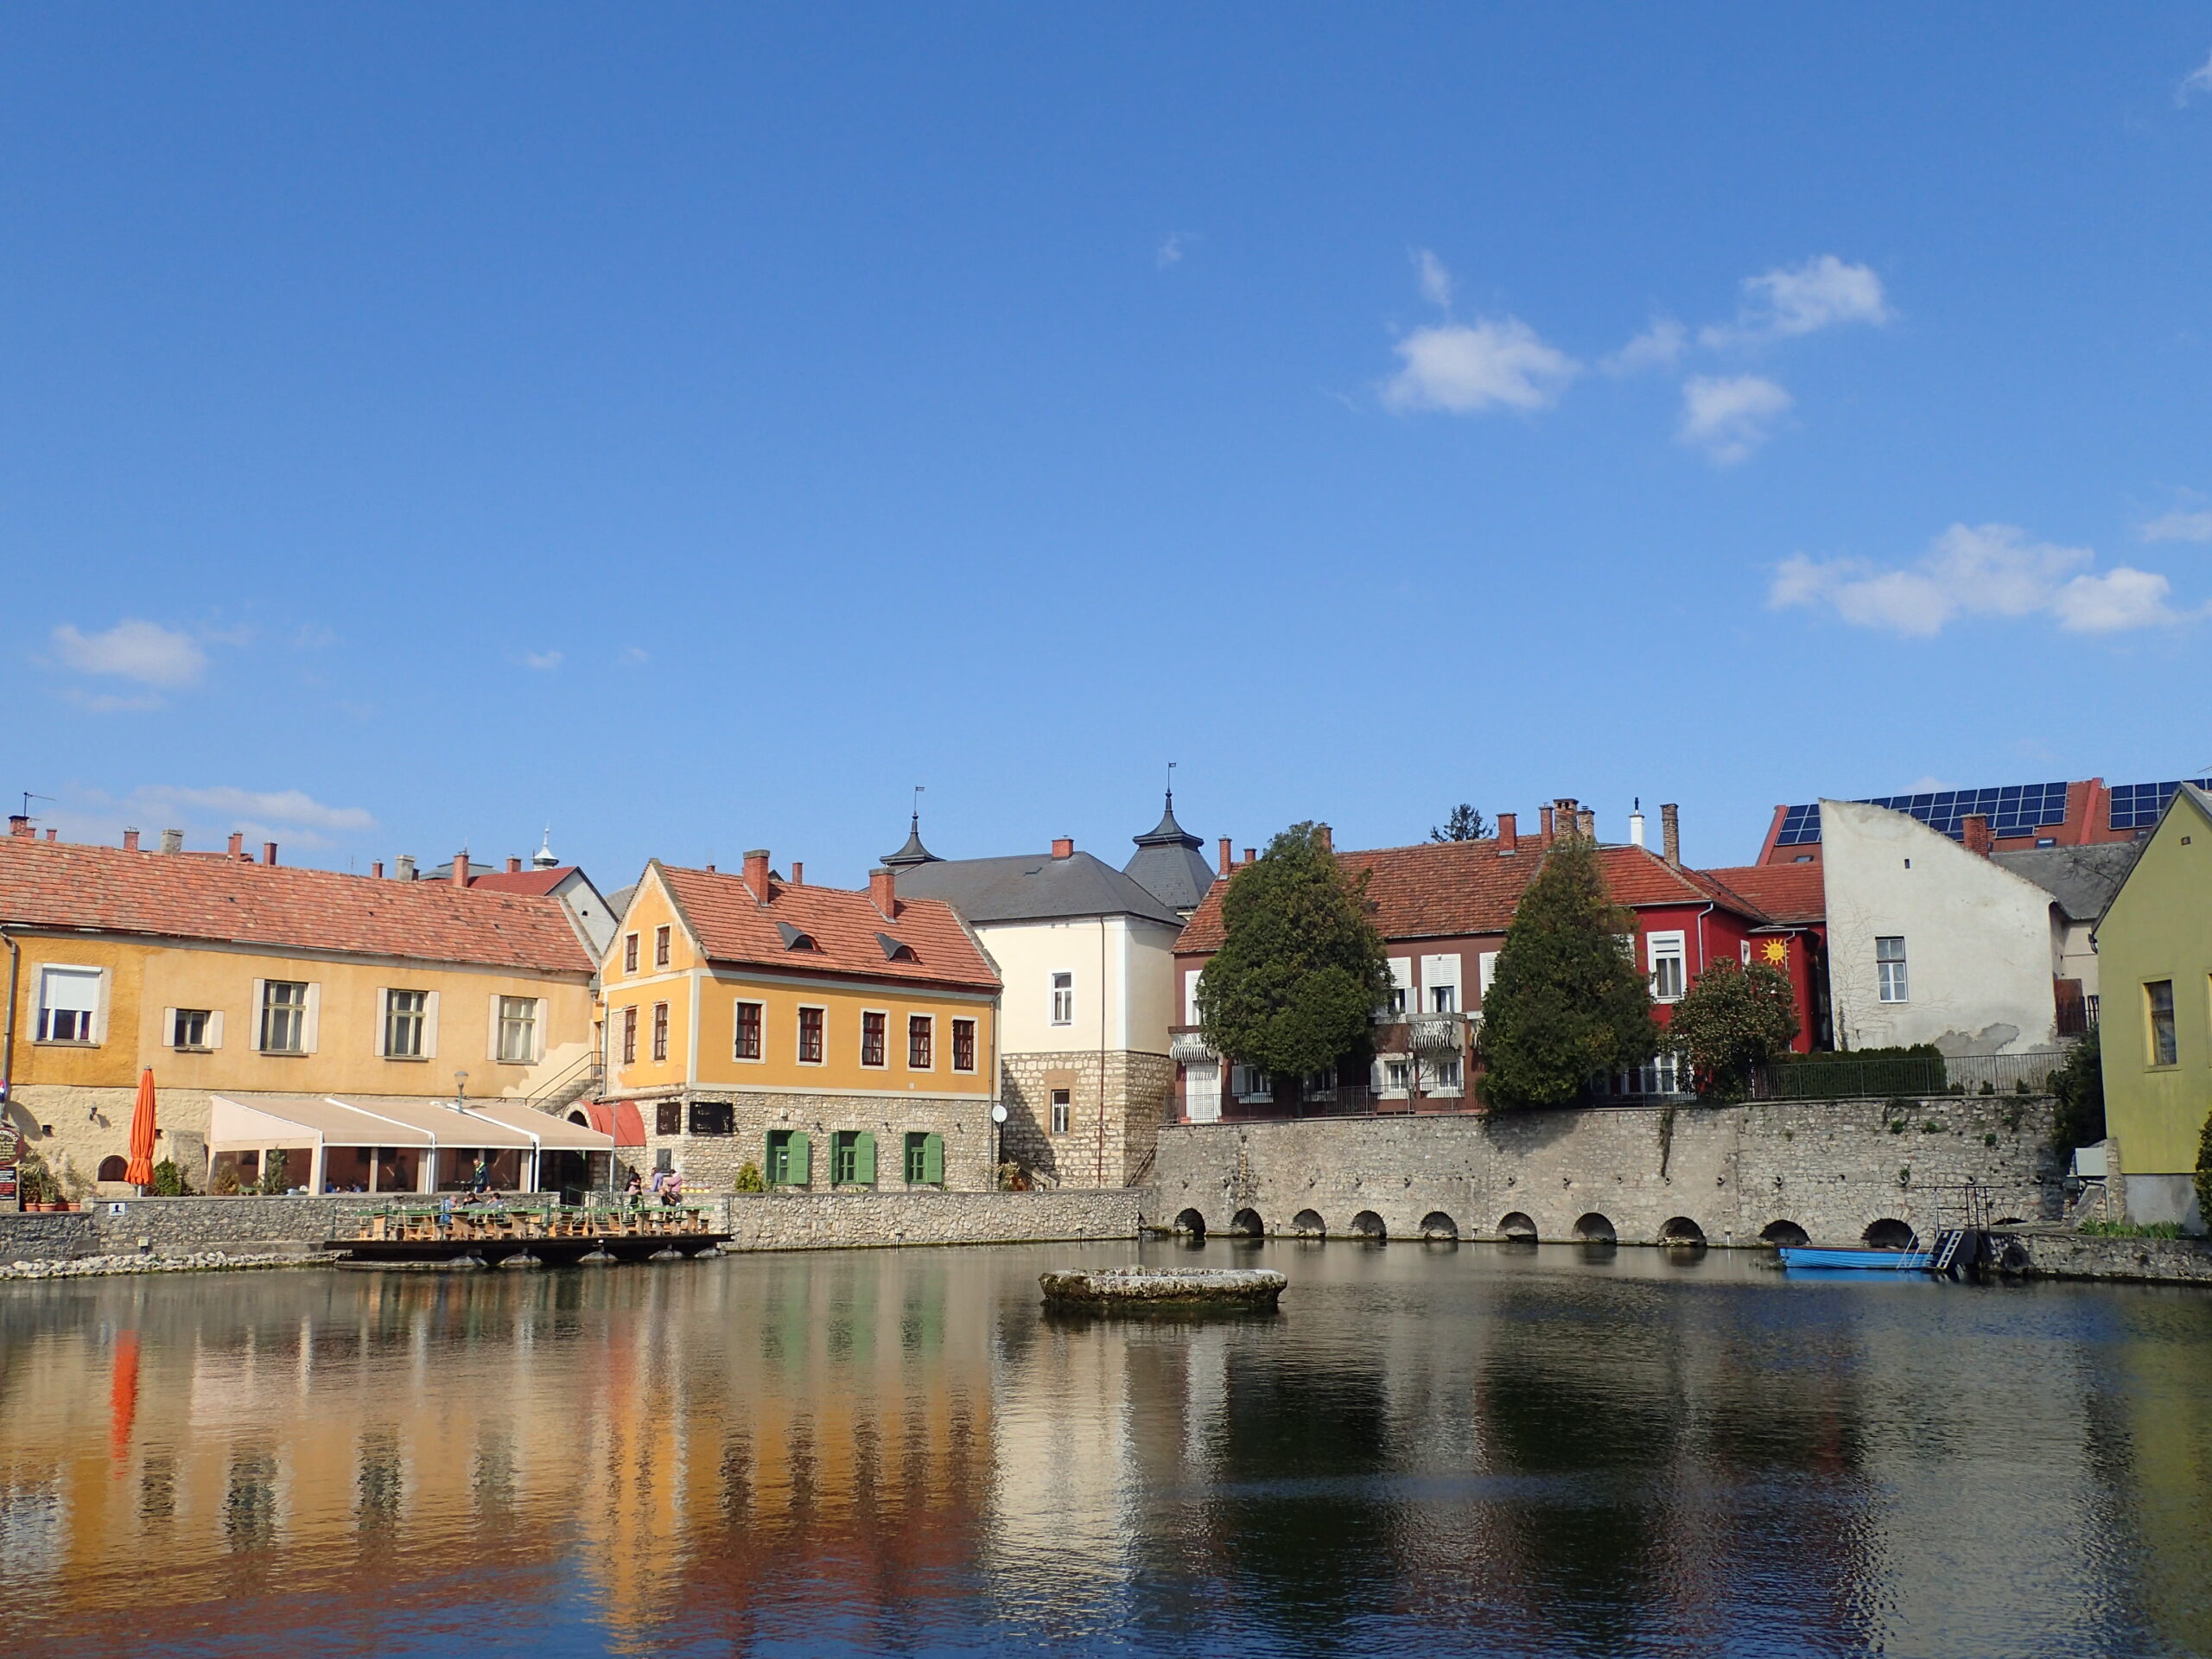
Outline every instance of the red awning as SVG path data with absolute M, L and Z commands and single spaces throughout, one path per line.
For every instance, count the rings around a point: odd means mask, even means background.
M 615 1125 L 615 1116 L 613 1103 L 595 1101 L 586 1101 L 582 1104 L 588 1117 L 588 1126 L 595 1131 L 613 1135 Z
M 640 1115 L 635 1101 L 624 1100 L 614 1103 L 614 1123 L 613 1134 L 616 1149 L 632 1148 L 643 1149 L 647 1144 Z

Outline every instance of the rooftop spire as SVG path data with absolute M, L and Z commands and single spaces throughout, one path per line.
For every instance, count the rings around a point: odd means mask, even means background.
M 896 853 L 884 856 L 880 861 L 882 866 L 893 869 L 940 861 L 924 846 L 918 835 L 918 798 L 924 786 L 915 788 L 915 806 L 910 820 L 910 834 L 906 842 Z
M 543 869 L 556 868 L 559 861 L 550 848 L 550 823 L 545 829 L 540 849 L 532 856 L 531 862 L 533 868 Z

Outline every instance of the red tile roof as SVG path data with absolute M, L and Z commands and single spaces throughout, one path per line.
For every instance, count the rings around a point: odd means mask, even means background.
M 469 880 L 470 889 L 533 894 L 548 894 L 576 869 L 576 866 L 557 866 L 546 868 L 526 869 L 519 872 L 493 870 L 473 873 Z
M 1503 932 L 1541 860 L 1541 848 L 1533 838 L 1522 837 L 1515 854 L 1502 856 L 1497 839 L 1426 843 L 1408 847 L 1338 853 L 1339 865 L 1356 876 L 1363 870 L 1371 872 L 1366 888 L 1374 922 L 1387 940 L 1458 937 Z M 1675 868 L 1646 848 L 1610 845 L 1599 849 L 1599 866 L 1616 902 L 1632 907 L 1716 903 L 1763 922 L 1756 906 L 1691 869 Z M 1221 902 L 1227 883 L 1217 880 L 1177 942 L 1178 952 L 1211 951 L 1222 944 Z
M 391 880 L 293 867 L 260 865 L 231 857 L 197 857 L 0 836 L 0 925 L 79 930 L 486 965 L 531 971 L 588 974 L 596 966 L 558 900 L 535 895 L 454 888 L 449 882 Z
M 811 886 L 795 887 L 771 878 L 767 903 L 758 903 L 740 874 L 664 866 L 655 863 L 680 912 L 709 959 L 716 962 L 995 990 L 1001 982 L 980 946 L 949 905 L 932 899 L 898 899 L 896 917 L 886 918 L 867 893 Z M 777 924 L 788 923 L 814 941 L 814 950 L 792 950 Z M 910 954 L 887 957 L 880 934 L 905 945 Z
M 1820 863 L 1809 862 L 1802 864 L 1759 865 L 1713 869 L 1703 874 L 1763 910 L 1775 923 L 1803 924 L 1825 921 L 1824 880 Z

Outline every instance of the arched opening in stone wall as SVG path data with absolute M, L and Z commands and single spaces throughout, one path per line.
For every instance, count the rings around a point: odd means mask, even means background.
M 1809 1244 L 1809 1236 L 1802 1227 L 1787 1219 L 1777 1219 L 1763 1229 L 1760 1235 L 1761 1241 L 1774 1247 L 1802 1248 Z
M 589 1127 L 589 1120 L 588 1115 L 580 1109 L 568 1113 L 568 1122 L 582 1126 Z
M 1203 1214 L 1195 1208 L 1186 1208 L 1176 1216 L 1173 1225 L 1176 1233 L 1202 1243 L 1206 1236 L 1206 1224 Z
M 2024 1218 L 2015 1216 L 1999 1217 L 1991 1225 L 1999 1227 L 2021 1225 L 2024 1224 Z
M 1912 1228 L 1904 1221 L 1891 1217 L 1884 1217 L 1871 1223 L 1861 1236 L 1866 1248 L 1876 1249 L 1904 1250 L 1911 1246 L 1915 1236 Z
M 1325 1224 L 1319 1213 L 1310 1209 L 1300 1210 L 1293 1218 L 1292 1226 L 1294 1234 L 1300 1238 L 1318 1238 L 1325 1236 Z
M 1229 1230 L 1234 1236 L 1255 1239 L 1264 1237 L 1265 1229 L 1262 1218 L 1255 1210 L 1245 1208 L 1237 1211 L 1232 1217 Z
M 1669 1218 L 1662 1224 L 1659 1232 L 1659 1240 L 1662 1244 L 1674 1245 L 1704 1246 L 1707 1242 L 1701 1226 L 1690 1218 L 1678 1216 Z
M 121 1182 L 127 1179 L 128 1160 L 122 1155 L 111 1155 L 102 1160 L 99 1166 L 96 1179 L 102 1182 Z
M 1573 1236 L 1579 1241 L 1588 1243 L 1614 1243 L 1618 1242 L 1616 1230 L 1609 1218 L 1599 1212 L 1587 1212 L 1577 1219 L 1573 1226 Z
M 1503 1238 L 1510 1242 L 1535 1243 L 1539 1240 L 1538 1230 L 1531 1217 L 1522 1212 L 1510 1212 L 1500 1221 L 1497 1230 Z
M 1421 1236 L 1425 1241 L 1456 1243 L 1460 1236 L 1456 1224 L 1449 1215 L 1441 1211 L 1433 1211 L 1423 1217 L 1421 1224 Z
M 1353 1233 L 1363 1239 L 1376 1243 L 1386 1242 L 1388 1236 L 1386 1226 L 1379 1214 L 1371 1211 L 1361 1211 L 1355 1215 L 1351 1223 L 1351 1229 Z

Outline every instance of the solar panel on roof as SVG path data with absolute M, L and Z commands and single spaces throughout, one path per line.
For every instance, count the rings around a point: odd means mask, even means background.
M 2114 831 L 2145 829 L 2154 826 L 2181 785 L 2181 779 L 2163 782 L 2116 786 L 2111 791 L 2110 826 Z M 2212 779 L 2190 779 L 2196 787 L 2212 789 Z
M 2043 826 L 2065 822 L 2068 785 L 2059 782 L 1978 789 L 1916 792 L 1862 799 L 1859 804 L 1874 804 L 1904 813 L 1952 838 L 1963 840 L 1965 817 L 1978 813 L 1989 817 L 1993 834 L 2000 836 L 2029 836 Z M 1818 804 L 1788 807 L 1777 846 L 1816 843 L 1821 839 Z M 2113 791 L 2114 828 L 2120 828 L 2121 792 Z M 2139 786 L 2147 789 L 2164 788 L 2169 798 L 2176 785 Z M 2154 821 L 2163 800 L 2150 816 Z

